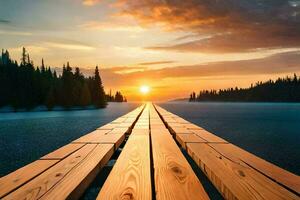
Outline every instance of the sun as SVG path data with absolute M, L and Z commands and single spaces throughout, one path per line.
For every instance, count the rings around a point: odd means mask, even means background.
M 142 85 L 140 88 L 140 92 L 143 94 L 148 94 L 150 90 L 150 87 L 146 85 Z

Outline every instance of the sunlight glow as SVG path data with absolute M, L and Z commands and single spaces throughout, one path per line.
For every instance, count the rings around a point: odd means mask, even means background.
M 148 94 L 150 90 L 150 87 L 146 85 L 142 85 L 140 88 L 140 92 L 143 94 Z

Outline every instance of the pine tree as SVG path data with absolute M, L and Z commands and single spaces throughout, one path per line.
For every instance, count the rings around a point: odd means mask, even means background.
M 105 95 L 104 89 L 103 87 L 101 78 L 99 72 L 98 66 L 96 66 L 95 70 L 95 74 L 93 82 L 93 89 L 94 89 L 92 94 L 93 98 L 93 103 L 96 107 L 101 108 L 105 107 L 106 106 Z
M 87 106 L 91 104 L 91 96 L 90 91 L 87 84 L 85 82 L 81 88 L 80 96 L 80 100 L 79 105 L 82 106 Z
M 44 73 L 45 73 L 46 69 L 44 63 L 44 59 L 42 58 L 41 72 Z
M 46 98 L 46 102 L 45 103 L 48 109 L 48 110 L 52 110 L 56 102 L 54 89 L 55 88 L 51 87 Z
M 106 107 L 106 96 L 103 87 L 98 67 L 96 67 L 94 77 L 85 78 L 78 67 L 73 74 L 69 62 L 63 68 L 62 75 L 57 76 L 56 71 L 45 66 L 44 59 L 42 59 L 41 66 L 35 68 L 31 59 L 25 48 L 23 48 L 22 51 L 21 63 L 19 66 L 17 62 L 10 59 L 8 51 L 2 51 L 2 58 L 0 62 L 0 107 L 3 106 L 12 105 L 16 110 L 20 108 L 30 109 L 38 105 L 46 105 L 50 109 L 57 105 L 69 108 L 73 106 L 81 106 L 94 105 L 99 108 Z M 119 91 L 117 96 L 123 96 Z M 111 99 L 115 98 L 111 94 Z M 2 61 L 4 57 L 5 62 Z
M 21 65 L 26 66 L 27 64 L 26 59 L 27 55 L 25 47 L 23 47 L 22 51 L 21 64 Z

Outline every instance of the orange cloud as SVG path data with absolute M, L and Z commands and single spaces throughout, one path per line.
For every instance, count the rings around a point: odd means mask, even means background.
M 194 0 L 181 1 L 175 0 L 160 1 L 162 0 L 119 0 L 119 6 L 122 14 L 133 16 L 142 24 L 158 24 L 163 25 L 167 30 L 186 31 L 192 32 L 202 37 L 203 35 L 212 35 L 212 37 L 204 39 L 196 39 L 185 43 L 164 45 L 165 46 L 150 47 L 151 49 L 166 50 L 191 51 L 220 52 L 224 53 L 229 52 L 252 51 L 263 48 L 267 48 L 300 47 L 300 19 L 298 16 L 300 9 L 300 4 L 292 4 L 288 1 L 279 0 L 265 1 L 254 1 L 242 0 L 220 1 Z
M 83 5 L 88 6 L 92 6 L 102 1 L 100 0 L 83 0 Z
M 141 32 L 145 30 L 141 27 L 137 25 L 131 24 L 128 22 L 115 21 L 101 22 L 93 21 L 89 21 L 79 26 L 82 28 L 88 30 L 92 30 L 111 31 L 115 31 L 134 32 Z
M 151 65 L 155 65 L 168 64 L 175 63 L 175 61 L 155 61 L 153 62 L 146 62 L 138 63 L 138 65 L 144 65 L 148 66 Z

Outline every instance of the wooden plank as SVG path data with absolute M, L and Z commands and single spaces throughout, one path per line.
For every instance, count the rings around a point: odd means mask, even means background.
M 189 143 L 203 143 L 207 142 L 207 141 L 201 138 L 194 134 L 176 134 L 176 139 L 185 150 L 186 148 L 186 144 Z
M 40 174 L 58 162 L 58 160 L 37 160 L 5 176 L 0 178 L 0 198 L 4 197 L 6 195 L 10 192 L 14 190 L 32 179 Z
M 190 122 L 182 118 L 178 117 L 177 119 L 176 117 L 176 122 L 183 124 L 190 124 Z
M 297 196 L 278 184 L 267 177 L 258 172 L 249 166 L 238 163 L 231 160 L 219 153 L 211 147 L 206 143 L 188 143 L 187 146 L 188 152 L 193 158 L 198 165 L 223 196 L 226 199 L 270 199 L 274 200 L 285 199 L 300 199 Z
M 232 144 L 225 144 L 211 143 L 210 146 L 212 147 L 221 154 L 233 160 L 239 160 L 249 165 L 253 168 L 269 177 L 270 177 L 277 182 L 280 183 L 296 193 L 300 194 L 300 176 L 298 176 L 277 166 L 258 157 Z
M 165 125 L 163 124 L 150 124 L 150 128 L 153 129 L 166 129 Z
M 154 170 L 155 179 L 156 199 L 159 200 L 169 200 L 173 199 L 179 200 L 183 200 L 187 199 L 192 200 L 198 200 L 209 199 L 204 189 L 185 158 L 176 144 L 170 134 L 160 134 L 160 130 L 151 130 L 151 135 L 153 156 Z
M 114 149 L 112 144 L 99 144 L 79 165 L 75 167 L 57 184 L 52 188 L 44 195 L 43 195 L 41 199 L 77 199 L 83 194 L 85 190 L 90 184 L 110 158 L 113 155 Z
M 71 154 L 77 150 L 84 146 L 84 144 L 74 144 L 70 143 L 44 156 L 39 159 L 45 160 L 54 159 L 60 160 L 63 159 Z
M 163 109 L 157 106 L 156 108 L 160 111 L 163 118 L 171 119 L 175 119 L 175 121 L 180 122 L 189 130 L 195 134 L 203 139 L 203 141 L 197 141 L 196 143 L 201 143 L 204 145 L 208 145 L 212 147 L 214 151 L 225 157 L 230 160 L 230 161 L 248 169 L 249 168 L 256 173 L 262 175 L 275 184 L 279 183 L 295 193 L 299 195 L 300 187 L 300 177 L 270 163 L 242 149 L 241 149 L 234 145 L 229 143 L 225 140 L 201 128 L 196 125 L 189 123 L 185 120 L 179 118 L 172 114 L 167 112 Z M 194 140 L 197 138 L 191 134 L 176 134 L 176 140 L 184 147 L 191 145 L 193 145 L 189 143 L 195 143 Z M 174 130 L 179 127 L 173 122 L 168 124 L 173 130 L 172 131 L 177 133 L 182 130 Z M 207 141 L 207 144 L 203 144 L 204 141 Z M 207 170 L 204 166 L 202 170 Z M 250 185 L 248 187 L 254 187 L 256 186 Z M 196 146 L 198 144 L 192 144 Z M 190 156 L 193 156 L 192 152 Z
M 142 125 L 139 125 L 135 126 L 136 128 L 141 129 L 146 129 L 150 127 L 148 126 Z
M 121 123 L 127 120 L 127 118 L 125 117 L 120 117 L 116 119 L 109 123 Z
M 190 130 L 194 133 L 200 137 L 208 142 L 217 143 L 228 143 L 227 141 L 209 132 L 203 129 L 201 130 L 192 129 L 194 130 Z
M 89 133 L 73 141 L 73 143 L 75 142 L 92 141 L 98 138 L 99 136 L 104 135 L 111 131 L 112 130 L 96 130 L 94 131 Z
M 189 129 L 197 129 L 195 130 L 199 129 L 202 130 L 203 128 L 191 123 L 186 123 L 182 124 L 185 125 L 183 126 Z
M 12 192 L 5 197 L 9 199 L 15 197 L 18 199 L 27 195 L 27 194 L 34 199 L 36 197 L 41 197 L 48 188 L 55 185 L 57 180 L 61 178 L 70 169 L 83 157 L 88 154 L 88 150 L 92 150 L 97 144 L 85 144 L 88 143 L 110 143 L 108 144 L 100 144 L 106 146 L 111 146 L 115 145 L 117 147 L 122 143 L 125 138 L 124 129 L 129 125 L 131 126 L 144 107 L 142 106 L 127 114 L 127 118 L 123 116 L 113 121 L 113 123 L 109 123 L 103 126 L 98 130 L 92 132 L 74 141 L 75 143 L 67 144 L 59 149 L 44 156 L 38 160 L 0 179 L 0 197 Z M 40 191 L 30 188 L 30 185 L 40 183 L 44 186 L 41 186 Z M 61 171 L 54 176 L 51 172 L 60 166 L 62 167 Z M 44 184 L 40 182 L 44 178 L 42 177 L 51 179 L 49 183 L 48 182 Z M 105 136 L 110 130 L 113 135 L 111 136 Z M 117 126 L 124 126 L 124 128 L 114 129 Z M 67 164 L 64 169 L 63 164 Z M 67 162 L 71 160 L 71 164 Z M 21 187 L 17 190 L 14 190 L 19 187 Z M 73 158 L 75 154 L 77 157 Z M 121 132 L 123 134 L 117 134 Z M 76 143 L 77 142 L 83 142 L 81 143 Z
M 132 128 L 132 125 L 134 124 L 130 123 L 120 123 L 122 124 L 116 124 L 118 125 L 114 127 L 116 128 Z
M 165 134 L 171 136 L 171 134 L 168 129 L 164 128 L 165 129 L 151 129 L 152 133 L 153 134 L 157 134 L 157 133 L 161 134 Z
M 127 199 L 138 200 L 151 200 L 151 187 L 150 164 L 150 149 L 149 136 L 143 135 L 131 135 L 128 140 L 123 149 L 113 168 L 105 182 L 97 198 L 103 200 Z
M 183 128 L 179 127 L 169 127 L 171 132 L 174 134 L 190 134 L 194 133 L 190 130 L 186 128 L 182 127 Z
M 126 134 L 131 130 L 128 128 L 115 128 L 113 129 L 109 132 L 106 134 L 124 134 L 125 133 Z
M 177 128 L 184 128 L 186 127 L 182 124 L 177 122 L 168 122 L 168 127 Z
M 102 134 L 93 137 L 89 137 L 85 138 L 84 137 L 74 141 L 73 143 L 87 143 L 91 144 L 95 143 L 100 144 L 115 144 L 115 149 L 117 149 L 122 143 L 125 139 L 125 133 L 121 134 L 112 134 L 100 135 Z
M 105 125 L 98 128 L 96 129 L 101 130 L 111 130 L 119 126 L 121 123 L 109 123 Z
M 164 117 L 164 121 L 168 123 L 176 123 L 176 120 L 172 117 Z
M 55 165 L 26 184 L 21 187 L 17 190 L 4 197 L 3 199 L 19 199 L 17 200 L 24 199 L 38 199 L 43 196 L 46 192 L 54 186 L 60 181 L 76 166 L 96 147 L 96 144 L 88 144 L 83 147 L 77 151 Z
M 149 135 L 149 128 L 143 128 L 145 129 L 138 128 L 134 128 L 131 133 L 131 135 Z

